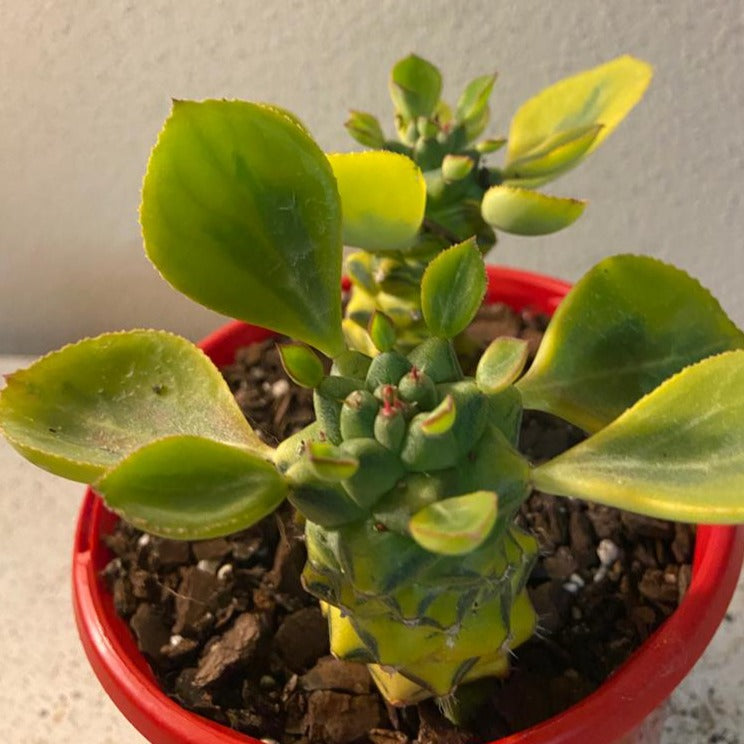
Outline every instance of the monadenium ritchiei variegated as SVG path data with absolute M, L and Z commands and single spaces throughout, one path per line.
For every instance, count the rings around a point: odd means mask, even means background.
M 8 441 L 32 462 L 62 476 L 93 484 L 110 508 L 138 527 L 172 538 L 197 539 L 228 534 L 254 524 L 288 498 L 304 521 L 308 555 L 303 581 L 327 612 L 333 654 L 367 663 L 382 693 L 394 704 L 452 695 L 465 680 L 507 673 L 509 654 L 535 630 L 536 618 L 524 588 L 536 550 L 535 539 L 514 525 L 515 512 L 533 489 L 596 501 L 664 518 L 713 523 L 744 522 L 744 336 L 707 291 L 682 271 L 650 258 L 625 254 L 604 259 L 579 281 L 558 308 L 530 367 L 524 341 L 496 338 L 480 355 L 473 377 L 464 375 L 456 351 L 488 288 L 483 256 L 498 229 L 529 235 L 549 233 L 576 220 L 584 204 L 543 195 L 534 189 L 577 164 L 601 142 L 640 98 L 651 76 L 647 64 L 626 57 L 562 81 L 527 102 L 511 121 L 503 167 L 487 166 L 484 157 L 503 143 L 493 139 L 474 144 L 487 122 L 493 75 L 470 83 L 453 113 L 441 101 L 439 71 L 418 57 L 408 57 L 394 68 L 391 84 L 401 142 L 392 145 L 369 114 L 353 114 L 348 128 L 373 152 L 325 155 L 296 117 L 274 106 L 237 101 L 176 102 L 151 156 L 143 189 L 141 220 L 147 254 L 163 276 L 181 292 L 209 307 L 293 338 L 279 348 L 285 368 L 295 383 L 314 389 L 315 422 L 275 448 L 260 440 L 245 420 L 217 370 L 200 350 L 184 339 L 162 331 L 115 332 L 67 346 L 10 376 L 0 396 L 0 424 Z M 587 431 L 588 439 L 548 462 L 532 465 L 517 449 L 522 411 L 529 408 L 557 415 Z M 360 248 L 348 261 L 353 288 L 346 318 L 341 312 L 342 245 Z M 330 374 L 317 351 L 331 358 Z

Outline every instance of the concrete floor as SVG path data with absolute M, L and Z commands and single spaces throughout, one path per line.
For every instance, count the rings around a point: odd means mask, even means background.
M 5 664 L 0 670 L 0 741 L 4 744 L 144 744 L 146 740 L 137 733 L 104 694 L 87 663 L 76 634 L 70 599 L 70 562 L 73 528 L 84 487 L 52 476 L 29 465 L 0 440 L 0 532 L 4 540 L 0 554 L 0 658 Z M 744 744 L 744 579 L 740 582 L 726 618 L 706 653 L 670 700 L 662 744 Z M 0 356 L 0 375 L 24 365 L 29 359 Z

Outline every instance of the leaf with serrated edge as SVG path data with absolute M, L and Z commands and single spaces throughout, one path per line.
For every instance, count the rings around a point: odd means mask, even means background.
M 328 158 L 337 181 L 343 213 L 343 240 L 346 245 L 359 247 L 372 252 L 382 252 L 404 250 L 412 245 L 423 220 L 426 201 L 426 184 L 421 172 L 412 160 L 401 154 L 384 151 L 371 151 L 362 153 L 329 154 Z
M 494 340 L 488 347 L 479 360 L 476 372 L 476 380 L 480 388 L 490 393 L 496 393 L 505 388 L 516 380 L 522 372 L 527 362 L 529 350 L 528 343 L 523 339 L 508 337 L 501 337 Z
M 477 312 L 485 293 L 487 283 L 485 267 L 474 237 L 463 242 L 443 251 L 428 265 L 421 282 L 421 300 L 422 310 L 426 324 L 433 335 L 443 338 L 452 338 L 465 329 Z
M 176 101 L 150 158 L 143 188 L 140 216 L 147 255 L 165 278 L 180 291 L 200 303 L 225 314 L 283 333 L 312 345 L 332 356 L 342 351 L 340 288 L 342 251 L 340 202 L 333 173 L 323 153 L 293 116 L 275 107 L 240 101 L 207 101 L 202 102 Z
M 586 125 L 601 124 L 603 129 L 583 156 L 588 154 L 598 147 L 625 117 L 641 98 L 649 84 L 652 76 L 652 69 L 649 64 L 633 57 L 625 55 L 599 66 L 566 78 L 548 87 L 522 105 L 512 119 L 508 139 L 506 166 L 540 147 L 544 142 L 557 133 Z
M 492 226 L 504 232 L 528 236 L 544 235 L 558 231 L 572 224 L 584 211 L 586 202 L 580 200 L 550 196 L 515 186 L 499 185 L 490 188 L 484 195 L 481 206 L 482 218 Z
M 205 539 L 230 534 L 250 526 L 276 509 L 286 496 L 287 486 L 284 478 L 272 464 L 244 449 L 196 436 L 172 436 L 153 442 L 134 452 L 94 484 L 95 490 L 102 495 L 107 505 L 136 527 L 158 535 L 178 539 Z
M 694 279 L 681 270 L 650 257 L 621 255 L 605 259 L 588 272 L 573 288 L 554 314 L 531 368 L 517 384 L 526 407 L 553 413 L 590 432 L 600 429 L 667 378 L 692 363 L 721 352 L 744 347 L 744 335 L 728 318 L 716 300 Z
M 138 330 L 104 335 L 67 346 L 40 359 L 30 367 L 8 376 L 8 385 L 0 394 L 0 424 L 9 442 L 32 462 L 58 475 L 83 482 L 91 482 L 132 452 L 147 443 L 171 434 L 192 434 L 266 453 L 270 450 L 252 431 L 219 372 L 205 354 L 186 339 L 161 331 Z
M 480 546 L 490 533 L 496 521 L 498 509 L 498 498 L 496 493 L 488 491 L 478 491 L 473 493 L 453 497 L 436 502 L 425 507 L 412 516 L 409 522 L 409 529 L 414 540 L 426 550 L 443 555 L 460 555 L 468 553 Z
M 548 493 L 581 498 L 664 519 L 717 524 L 744 522 L 744 351 L 738 350 L 711 357 L 687 368 L 662 384 L 607 427 L 565 453 L 535 469 L 532 478 L 535 487 Z

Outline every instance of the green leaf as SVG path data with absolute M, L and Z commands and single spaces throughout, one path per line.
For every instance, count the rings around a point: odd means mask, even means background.
M 483 259 L 473 237 L 440 253 L 428 266 L 422 279 L 421 290 L 421 302 L 424 319 L 432 334 L 442 338 L 452 338 L 465 329 L 475 315 L 484 297 L 487 281 Z
M 352 477 L 357 471 L 359 467 L 359 462 L 356 458 L 343 454 L 332 444 L 325 442 L 308 442 L 307 447 L 308 458 L 316 476 L 325 481 L 338 482 Z
M 375 310 L 370 320 L 368 328 L 368 332 L 371 339 L 377 349 L 382 352 L 390 351 L 394 347 L 396 339 L 396 330 L 390 318 L 382 312 Z
M 284 478 L 271 463 L 244 449 L 196 436 L 183 435 L 168 437 L 151 443 L 134 452 L 94 484 L 94 489 L 103 496 L 108 506 L 136 527 L 158 535 L 179 539 L 205 539 L 229 534 L 250 526 L 276 509 L 286 496 L 287 487 Z
M 426 184 L 418 167 L 407 156 L 385 151 L 373 151 L 360 153 L 332 154 L 327 156 L 338 184 L 343 214 L 343 240 L 346 245 L 360 247 L 373 252 L 397 251 L 409 247 L 414 241 L 423 219 L 426 202 Z
M 210 101 L 200 102 L 176 101 L 151 156 L 143 186 L 141 221 L 147 255 L 167 280 L 186 295 L 215 310 L 285 334 L 312 345 L 331 356 L 343 350 L 341 326 L 340 287 L 342 247 L 340 203 L 333 174 L 323 153 L 293 116 L 277 108 L 239 101 Z
M 92 482 L 125 457 L 149 442 L 174 434 L 195 435 L 262 452 L 269 450 L 251 430 L 222 377 L 206 355 L 187 340 L 165 332 L 140 330 L 123 333 L 111 333 L 69 345 L 42 358 L 30 367 L 9 376 L 7 386 L 0 395 L 0 424 L 10 443 L 32 462 L 58 475 L 83 482 Z
M 474 162 L 472 158 L 466 155 L 447 154 L 442 161 L 442 175 L 446 181 L 458 181 L 468 177 L 474 166 Z
M 429 505 L 415 513 L 408 524 L 412 536 L 419 545 L 430 552 L 446 555 L 462 555 L 473 551 L 485 541 L 495 524 L 498 510 L 498 498 L 496 493 L 488 491 L 479 491 L 442 500 Z
M 482 355 L 477 365 L 476 378 L 479 387 L 486 392 L 493 393 L 499 392 L 514 382 L 522 372 L 527 362 L 529 349 L 526 341 L 522 339 L 509 337 L 501 337 L 494 340 Z
M 504 185 L 498 185 L 490 188 L 484 195 L 481 207 L 482 215 L 485 221 L 494 227 L 505 232 L 528 236 L 543 235 L 558 231 L 572 224 L 584 211 L 586 202 L 574 199 L 553 197 L 523 188 Z
M 359 111 L 351 110 L 349 118 L 345 123 L 345 126 L 353 138 L 361 144 L 368 147 L 378 149 L 383 149 L 385 142 L 384 134 L 377 118 L 371 114 Z
M 645 62 L 626 55 L 594 68 L 564 79 L 544 90 L 521 106 L 513 118 L 509 131 L 506 166 L 521 158 L 544 148 L 545 144 L 555 135 L 582 127 L 601 125 L 602 129 L 584 154 L 583 158 L 598 147 L 625 117 L 641 98 L 649 84 L 652 76 L 652 67 Z M 571 164 L 578 164 L 579 158 Z
M 578 282 L 559 307 L 548 328 L 535 360 L 529 371 L 517 384 L 527 408 L 534 408 L 558 415 L 588 431 L 597 431 L 670 376 L 688 365 L 720 352 L 744 347 L 744 335 L 727 317 L 716 300 L 695 280 L 679 269 L 648 257 L 621 255 L 606 259 L 593 268 Z
M 497 138 L 490 138 L 477 143 L 475 147 L 477 151 L 483 154 L 487 154 L 495 152 L 502 148 L 507 143 L 507 139 L 503 137 Z
M 744 350 L 717 355 L 686 368 L 639 401 L 606 428 L 565 453 L 535 469 L 532 478 L 536 487 L 550 493 L 582 498 L 665 519 L 715 524 L 744 522 Z
M 603 128 L 601 124 L 578 127 L 576 129 L 559 132 L 549 138 L 537 149 L 514 160 L 504 170 L 503 177 L 508 186 L 510 181 L 516 181 L 515 185 L 533 188 L 557 176 L 575 166 L 595 141 Z
M 436 408 L 432 411 L 421 421 L 420 426 L 422 432 L 428 436 L 439 436 L 451 430 L 455 422 L 457 414 L 454 398 L 451 394 L 447 394 Z
M 483 114 L 488 108 L 488 103 L 497 77 L 495 73 L 481 76 L 471 81 L 466 87 L 458 101 L 455 113 L 455 117 L 458 122 L 467 124 L 480 120 Z
M 441 92 L 442 84 L 441 74 L 435 66 L 414 54 L 407 57 L 397 62 L 391 71 L 390 86 L 390 94 L 397 111 L 407 119 L 414 120 L 421 116 L 430 117 L 436 109 Z
M 321 382 L 325 375 L 322 363 L 318 356 L 308 347 L 303 345 L 290 343 L 277 345 L 283 367 L 289 377 L 298 385 L 308 388 L 316 388 Z

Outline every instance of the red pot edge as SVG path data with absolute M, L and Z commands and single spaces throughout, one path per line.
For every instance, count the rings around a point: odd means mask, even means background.
M 718 627 L 735 590 L 744 553 L 744 525 L 737 527 L 702 526 L 698 529 L 692 583 L 678 610 L 596 691 L 562 713 L 542 723 L 491 744 L 581 744 L 587 741 L 613 741 L 635 729 L 652 710 L 662 704 L 699 658 Z M 147 738 L 156 744 L 260 744 L 257 740 L 189 712 L 167 697 L 160 689 L 136 649 L 123 622 L 112 616 L 110 596 L 99 578 L 94 554 L 102 524 L 109 516 L 96 494 L 89 489 L 82 504 L 76 531 L 72 573 L 73 605 L 78 631 L 88 660 L 106 692 L 126 717 Z M 503 267 L 489 267 L 488 301 L 500 300 L 517 308 L 552 314 L 571 284 L 546 276 Z M 233 320 L 203 340 L 200 344 L 219 366 L 231 362 L 230 352 L 238 345 L 269 336 L 268 332 Z

